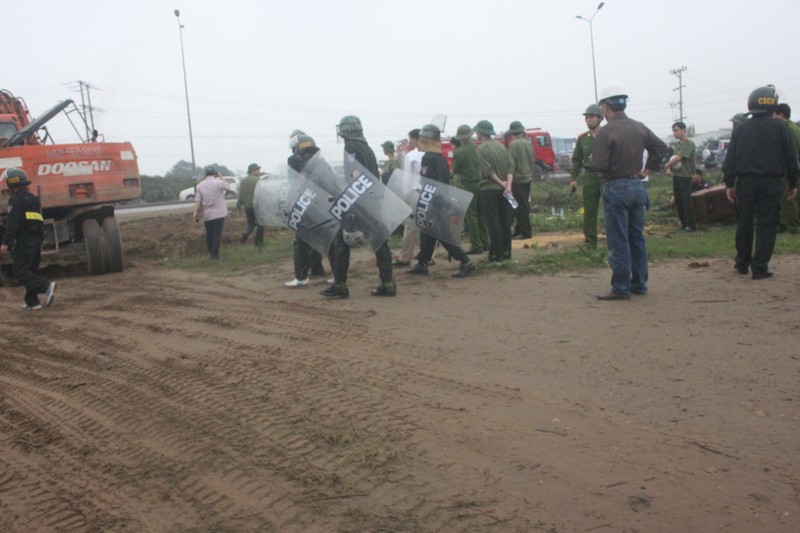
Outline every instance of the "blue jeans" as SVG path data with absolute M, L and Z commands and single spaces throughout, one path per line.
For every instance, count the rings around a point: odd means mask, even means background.
M 637 179 L 618 178 L 602 182 L 601 191 L 603 202 L 608 251 L 608 260 L 613 273 L 611 283 L 613 292 L 623 294 L 634 292 L 638 294 L 647 294 L 648 269 L 646 243 L 643 235 L 645 211 L 647 200 L 647 195 L 644 183 Z

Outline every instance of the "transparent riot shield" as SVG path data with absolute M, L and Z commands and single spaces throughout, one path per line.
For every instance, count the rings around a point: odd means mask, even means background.
M 430 235 L 441 241 L 460 246 L 460 237 L 464 222 L 465 213 L 473 197 L 472 193 L 444 183 L 415 175 L 410 176 L 400 170 L 395 170 L 389 180 L 388 187 L 406 202 L 412 210 L 409 221 L 409 225 L 414 225 L 423 233 Z
M 299 179 L 289 179 L 289 171 L 298 176 L 287 166 L 283 166 L 257 183 L 254 193 L 254 212 L 259 225 L 274 227 L 281 227 L 288 226 L 288 215 L 290 207 L 299 194 Z
M 288 227 L 296 232 L 297 236 L 322 254 L 327 255 L 333 240 L 341 224 L 329 214 L 330 195 L 315 184 L 290 168 L 286 167 L 282 169 L 285 175 L 277 173 L 259 181 L 254 194 L 254 210 L 259 224 L 267 226 L 281 226 Z
M 375 250 L 382 246 L 389 236 L 409 215 L 411 208 L 383 184 L 380 178 L 376 177 L 349 155 L 345 153 L 345 176 L 348 184 L 337 195 L 330 198 L 329 213 L 340 222 L 345 235 L 345 240 L 348 244 L 355 245 L 361 242 L 368 244 Z

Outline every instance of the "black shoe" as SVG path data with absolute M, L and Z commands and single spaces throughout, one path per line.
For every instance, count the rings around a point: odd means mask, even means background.
M 749 272 L 749 267 L 745 265 L 736 265 L 735 267 L 738 273 L 742 275 L 747 275 Z
M 413 268 L 408 270 L 407 273 L 415 275 L 425 275 L 429 274 L 427 266 L 424 264 L 420 263 Z
M 614 292 L 613 290 L 606 293 L 597 296 L 598 300 L 606 301 L 623 300 L 630 300 L 630 294 Z
M 768 269 L 765 271 L 754 271 L 752 274 L 752 279 L 754 280 L 758 280 L 770 278 L 775 274 L 770 270 Z
M 452 273 L 452 277 L 457 278 L 462 278 L 470 276 L 477 271 L 477 266 L 474 262 L 470 261 L 461 265 L 459 271 L 453 274 Z
M 395 260 L 392 264 L 393 266 L 398 267 L 405 267 L 410 265 L 410 262 L 406 262 L 399 260 Z
M 391 287 L 387 287 L 383 283 L 375 289 L 371 291 L 371 295 L 374 296 L 392 297 L 396 296 L 396 284 L 393 283 Z
M 335 285 L 331 285 L 326 289 L 320 292 L 319 294 L 325 297 L 330 298 L 336 298 L 347 299 L 349 296 L 349 289 L 345 287 L 343 288 Z

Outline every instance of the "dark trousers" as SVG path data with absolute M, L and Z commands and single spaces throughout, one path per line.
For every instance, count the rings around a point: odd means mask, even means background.
M 420 251 L 417 257 L 420 264 L 427 264 L 432 258 L 437 240 L 436 238 L 424 233 L 420 233 Z M 439 241 L 452 258 L 456 259 L 463 264 L 469 263 L 469 258 L 465 251 L 459 246 L 443 241 Z
M 44 293 L 48 289 L 50 282 L 37 274 L 41 257 L 41 240 L 35 239 L 22 241 L 18 239 L 17 245 L 14 248 L 11 253 L 13 273 L 15 278 L 19 284 L 25 287 L 25 303 L 30 306 L 35 305 L 39 303 L 38 294 Z
M 307 243 L 299 238 L 295 236 L 294 245 L 294 271 L 296 280 L 303 280 L 307 278 L 310 273 L 314 275 L 324 275 L 325 271 L 322 265 L 322 255 Z
M 736 234 L 736 266 L 743 268 L 751 267 L 752 272 L 766 272 L 774 249 L 780 215 L 780 199 L 783 189 L 781 178 L 764 176 L 738 178 L 736 186 L 736 193 L 738 205 L 738 224 Z M 755 231 L 755 251 L 752 245 Z
M 677 210 L 682 228 L 696 229 L 691 192 L 692 177 L 681 177 L 673 176 L 673 193 Z
M 469 183 L 461 184 L 463 189 L 473 193 L 473 197 L 465 214 L 465 223 L 470 237 L 471 250 L 476 252 L 487 251 L 489 248 L 489 243 L 488 232 L 486 226 L 483 203 L 480 200 L 480 190 L 479 183 Z
M 336 234 L 329 253 L 329 258 L 333 272 L 335 284 L 342 284 L 347 282 L 348 273 L 350 261 L 350 248 L 344 241 L 342 229 Z M 390 249 L 386 241 L 375 252 L 380 280 L 385 283 L 392 282 L 392 258 Z
M 523 183 L 512 182 L 512 193 L 518 204 L 518 206 L 513 215 L 515 222 L 514 235 L 520 235 L 524 238 L 528 238 L 532 237 L 532 231 L 530 217 L 531 208 L 530 199 L 531 182 Z
M 218 259 L 225 217 L 215 219 L 204 222 L 206 233 L 206 242 L 208 251 L 212 259 Z
M 264 234 L 265 230 L 264 226 L 258 225 L 254 210 L 254 208 L 245 208 L 245 212 L 247 224 L 241 237 L 241 243 L 244 244 L 251 234 L 255 229 L 255 240 L 254 244 L 259 247 L 264 246 Z
M 511 207 L 508 202 L 503 196 L 503 191 L 499 189 L 489 189 L 481 191 L 481 199 L 485 208 L 485 214 L 490 243 L 488 261 L 501 261 L 511 258 Z

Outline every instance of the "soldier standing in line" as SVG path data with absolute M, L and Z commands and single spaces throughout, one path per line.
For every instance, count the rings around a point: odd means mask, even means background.
M 788 191 L 788 182 L 784 179 L 784 195 L 781 196 L 781 221 L 779 225 L 779 231 L 788 231 L 789 233 L 796 234 L 800 233 L 800 198 L 796 197 L 793 201 L 786 200 L 786 194 Z M 791 116 L 791 109 L 789 105 L 784 103 L 779 103 L 773 115 L 774 117 L 787 124 L 789 128 L 794 146 L 800 158 L 800 126 L 790 120 Z
M 579 180 L 582 187 L 583 221 L 583 230 L 586 248 L 596 249 L 598 242 L 598 222 L 599 206 L 601 197 L 600 190 L 600 178 L 598 174 L 590 169 L 591 165 L 592 149 L 596 133 L 603 120 L 603 112 L 598 104 L 590 104 L 583 114 L 586 125 L 589 129 L 579 135 L 576 144 L 572 157 L 572 179 L 570 186 L 573 192 L 577 190 Z
M 458 127 L 455 137 L 451 141 L 455 147 L 453 156 L 452 169 L 455 186 L 472 193 L 473 197 L 465 214 L 465 221 L 470 240 L 470 248 L 466 254 L 479 254 L 489 250 L 489 240 L 484 213 L 483 205 L 480 199 L 480 173 L 477 152 L 477 147 L 471 140 L 472 128 L 465 124 Z
M 490 262 L 497 262 L 511 259 L 511 207 L 503 194 L 511 195 L 513 180 L 513 163 L 508 152 L 503 144 L 493 139 L 495 132 L 492 124 L 487 120 L 480 120 L 474 129 L 481 143 L 476 150 L 479 160 L 481 199 L 485 208 L 486 222 L 489 235 L 490 246 L 488 258 Z
M 517 240 L 532 238 L 532 232 L 530 214 L 530 193 L 535 161 L 535 157 L 532 145 L 526 134 L 525 128 L 520 121 L 513 121 L 510 125 L 507 133 L 512 135 L 513 139 L 508 145 L 508 151 L 513 163 L 513 176 L 512 193 L 518 205 L 513 216 L 516 222 L 512 238 Z

